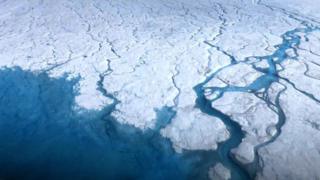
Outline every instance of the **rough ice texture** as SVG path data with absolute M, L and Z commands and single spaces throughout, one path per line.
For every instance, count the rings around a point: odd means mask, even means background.
M 229 180 L 231 178 L 231 174 L 229 170 L 222 165 L 222 164 L 219 163 L 214 166 L 215 167 L 210 168 L 209 173 L 209 178 L 212 180 Z
M 268 133 L 268 129 L 272 127 L 276 124 L 277 120 L 277 116 L 275 112 L 268 108 L 267 104 L 257 97 L 249 93 L 235 92 L 224 93 L 226 94 L 223 97 L 213 102 L 212 106 L 229 115 L 242 126 L 242 129 L 247 133 L 245 138 L 238 148 L 234 149 L 233 153 L 234 152 L 238 160 L 245 164 L 252 162 L 254 159 L 254 148 L 255 146 L 264 142 L 272 136 Z
M 228 132 L 225 128 L 224 124 L 217 118 L 207 115 L 203 113 L 199 110 L 193 109 L 193 107 L 187 107 L 178 111 L 179 113 L 176 118 L 174 118 L 172 123 L 162 130 L 162 134 L 166 137 L 170 138 L 174 144 L 174 148 L 179 152 L 183 149 L 196 150 L 208 150 L 217 148 L 217 143 L 225 140 L 229 137 Z
M 306 16 L 319 19 L 320 18 L 319 5 L 320 0 L 283 0 L 279 1 L 275 0 L 263 0 L 264 3 L 275 6 L 280 8 L 287 9 L 293 12 L 294 13 L 300 13 Z
M 287 123 L 283 126 L 281 134 L 276 141 L 266 146 L 259 150 L 259 153 L 263 161 L 262 162 L 263 171 L 258 175 L 259 179 L 292 179 L 296 180 L 301 179 L 319 179 L 320 173 L 317 169 L 320 165 L 320 156 L 319 149 L 320 143 L 319 139 L 320 135 L 319 127 L 320 107 L 319 103 L 315 102 L 309 98 L 293 89 L 294 88 L 289 86 L 287 90 L 281 95 L 281 104 L 287 117 Z
M 90 109 L 99 109 L 110 103 L 109 99 L 103 96 L 97 89 L 97 82 L 101 75 L 107 74 L 102 82 L 109 93 L 114 93 L 116 98 L 121 102 L 113 114 L 119 121 L 129 123 L 141 128 L 152 127 L 155 119 L 154 109 L 174 105 L 173 101 L 180 91 L 178 99 L 178 106 L 186 106 L 194 104 L 195 96 L 192 87 L 199 83 L 209 71 L 217 68 L 216 54 L 220 53 L 203 42 L 213 40 L 220 46 L 236 56 L 243 57 L 259 54 L 267 54 L 270 48 L 282 40 L 277 36 L 290 27 L 280 18 L 273 22 L 275 16 L 268 13 L 263 13 L 255 7 L 248 6 L 246 10 L 239 7 L 236 1 L 229 4 L 221 4 L 222 2 L 201 1 L 195 4 L 191 1 L 91 1 L 66 1 L 62 0 L 57 2 L 45 1 L 2 1 L 1 6 L 2 37 L 1 44 L 1 66 L 20 66 L 25 69 L 38 70 L 47 70 L 53 76 L 59 76 L 67 72 L 72 76 L 81 76 L 80 87 L 80 93 L 77 98 L 78 105 Z M 258 20 L 259 16 L 246 17 L 251 12 L 261 14 L 265 18 Z M 221 35 L 222 20 L 227 20 L 225 26 L 230 26 Z M 251 36 L 247 36 L 248 30 L 253 31 Z M 267 25 L 270 32 L 264 30 Z M 259 24 L 266 24 L 263 28 Z
M 305 1 L 299 0 L 281 1 L 201 0 L 196 2 L 191 0 L 146 0 L 92 1 L 62 0 L 54 1 L 0 0 L 0 67 L 8 67 L 19 66 L 24 69 L 40 72 L 47 71 L 53 78 L 67 74 L 71 77 L 81 76 L 78 94 L 76 98 L 77 106 L 87 109 L 100 110 L 113 102 L 109 95 L 113 95 L 119 102 L 111 115 L 118 121 L 143 129 L 154 128 L 156 117 L 156 110 L 165 106 L 174 107 L 176 115 L 170 124 L 162 130 L 162 135 L 171 139 L 176 150 L 217 149 L 217 143 L 226 140 L 229 136 L 225 125 L 217 118 L 205 114 L 194 106 L 197 96 L 193 88 L 210 76 L 215 76 L 204 86 L 225 87 L 230 86 L 247 87 L 264 74 L 263 69 L 270 65 L 264 60 L 257 59 L 274 53 L 282 42 L 284 33 L 297 28 L 303 28 L 307 22 L 313 26 L 319 26 L 319 2 L 312 0 Z M 319 133 L 320 91 L 320 34 L 318 30 L 308 33 L 300 33 L 301 45 L 285 50 L 288 58 L 275 66 L 279 72 L 280 82 L 274 82 L 267 91 L 269 103 L 262 97 L 246 90 L 234 92 L 230 91 L 226 92 L 218 99 L 212 102 L 213 107 L 228 115 L 241 126 L 246 135 L 243 141 L 233 152 L 238 161 L 244 164 L 252 163 L 255 158 L 260 159 L 259 164 L 262 170 L 258 174 L 257 178 L 266 179 L 313 179 L 319 179 L 319 147 L 320 137 Z M 272 102 L 275 105 L 280 92 L 280 105 L 286 116 L 286 121 L 278 135 L 276 125 L 280 120 Z M 219 95 L 207 93 L 206 99 L 213 100 Z M 255 157 L 255 149 L 259 157 Z
M 227 85 L 234 86 L 244 87 L 249 85 L 250 84 L 255 80 L 262 75 L 262 73 L 254 70 L 250 65 L 244 63 L 240 63 L 233 66 L 226 68 L 225 68 L 218 72 L 214 78 L 208 84 L 207 82 L 207 86 L 224 87 Z

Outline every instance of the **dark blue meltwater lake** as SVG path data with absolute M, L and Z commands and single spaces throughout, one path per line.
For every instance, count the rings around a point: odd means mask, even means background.
M 75 97 L 77 93 L 77 79 L 68 80 L 67 76 L 59 78 L 51 78 L 45 73 L 35 73 L 16 68 L 5 68 L 0 71 L 0 173 L 0 179 L 194 179 L 206 179 L 208 167 L 213 164 L 215 158 L 210 151 L 175 153 L 169 140 L 164 138 L 160 135 L 159 130 L 167 124 L 175 114 L 171 108 L 167 107 L 157 110 L 158 120 L 156 126 L 153 130 L 142 131 L 127 125 L 121 125 L 109 115 L 114 105 L 110 106 L 99 112 L 91 111 L 81 111 L 75 110 Z

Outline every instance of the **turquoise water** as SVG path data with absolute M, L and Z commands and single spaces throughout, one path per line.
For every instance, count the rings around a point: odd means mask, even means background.
M 231 149 L 236 148 L 241 142 L 244 137 L 245 133 L 241 130 L 241 126 L 230 118 L 230 117 L 224 114 L 211 106 L 211 102 L 205 98 L 202 86 L 203 87 L 204 84 L 200 84 L 194 88 L 196 92 L 198 97 L 196 101 L 197 107 L 203 112 L 209 115 L 217 117 L 226 125 L 230 134 L 230 138 L 226 141 L 219 144 L 217 151 L 213 152 L 219 162 L 220 162 L 226 167 L 231 170 L 232 179 L 240 180 L 245 179 L 250 179 L 250 176 L 243 167 L 236 162 L 234 161 L 234 157 L 232 157 L 230 153 Z
M 205 179 L 207 168 L 212 160 L 209 152 L 186 152 L 182 154 L 175 153 L 169 140 L 159 135 L 159 130 L 171 121 L 175 114 L 171 107 L 167 107 L 157 110 L 158 120 L 155 130 L 148 130 L 144 132 L 130 126 L 119 124 L 109 116 L 110 106 L 99 112 L 90 111 L 78 113 L 73 110 L 74 105 L 78 79 L 69 80 L 65 77 L 57 78 L 51 78 L 45 73 L 37 74 L 17 68 L 11 69 L 1 69 L 0 75 L 0 179 Z
M 227 127 L 231 135 L 231 136 L 227 141 L 220 143 L 220 144 L 217 150 L 219 161 L 231 171 L 232 179 L 254 179 L 259 169 L 259 158 L 257 158 L 257 149 L 274 141 L 280 135 L 282 126 L 285 125 L 286 117 L 280 105 L 279 99 L 282 92 L 286 91 L 286 87 L 278 93 L 274 103 L 269 99 L 268 92 L 269 89 L 272 84 L 279 82 L 279 79 L 285 80 L 295 88 L 295 85 L 288 80 L 278 76 L 281 69 L 277 69 L 277 65 L 280 66 L 283 61 L 290 60 L 298 60 L 298 56 L 297 49 L 301 42 L 301 38 L 300 33 L 306 36 L 311 32 L 320 30 L 319 27 L 311 25 L 305 21 L 301 21 L 302 27 L 291 30 L 286 32 L 281 36 L 282 40 L 281 44 L 275 46 L 276 50 L 269 55 L 265 56 L 248 57 L 243 60 L 240 60 L 233 56 L 223 51 L 222 52 L 231 58 L 231 64 L 220 69 L 205 79 L 206 80 L 193 88 L 197 94 L 197 107 L 205 113 L 219 118 Z M 222 97 L 227 92 L 247 92 L 259 97 L 267 104 L 274 107 L 276 112 L 278 115 L 278 121 L 276 125 L 277 133 L 268 141 L 256 147 L 255 150 L 256 155 L 254 162 L 245 166 L 240 164 L 235 159 L 231 154 L 230 151 L 241 143 L 245 135 L 245 132 L 243 132 L 240 125 L 230 117 L 222 113 L 210 105 L 212 102 Z M 241 87 L 229 85 L 225 87 L 205 87 L 207 83 L 211 81 L 219 72 L 226 68 L 236 65 L 241 62 L 249 64 L 256 70 L 263 74 L 250 84 L 244 87 Z M 267 68 L 262 68 L 256 67 L 255 62 L 250 62 L 250 58 L 256 58 L 258 62 L 265 61 L 269 64 Z M 205 97 L 205 90 L 208 90 L 212 93 L 218 94 L 216 98 L 212 100 L 207 100 Z M 299 91 L 319 103 L 319 100 L 315 99 L 312 95 L 300 90 Z M 291 50 L 294 52 L 292 57 L 288 57 L 286 51 Z M 222 50 L 207 42 L 204 42 L 220 51 Z

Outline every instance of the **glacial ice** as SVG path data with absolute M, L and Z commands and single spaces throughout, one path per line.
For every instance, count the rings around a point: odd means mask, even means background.
M 217 143 L 224 141 L 229 137 L 228 132 L 224 124 L 217 118 L 207 115 L 203 113 L 199 110 L 192 107 L 187 107 L 176 112 L 183 114 L 177 114 L 176 116 L 168 126 L 162 130 L 162 135 L 169 138 L 173 143 L 174 147 L 177 151 L 181 151 L 182 149 L 193 150 L 215 150 L 217 147 Z
M 319 121 L 320 113 L 320 13 L 318 0 L 260 0 L 256 1 L 244 0 L 200 0 L 196 2 L 191 0 L 149 0 L 87 1 L 65 0 L 52 1 L 34 0 L 0 0 L 0 70 L 19 68 L 23 71 L 39 74 L 48 74 L 50 78 L 79 79 L 78 83 L 67 90 L 76 92 L 71 112 L 77 114 L 85 114 L 89 112 L 106 113 L 117 123 L 140 133 L 136 138 L 142 138 L 144 133 L 153 132 L 157 137 L 169 140 L 172 144 L 164 141 L 171 157 L 177 156 L 168 146 L 172 146 L 179 156 L 193 152 L 214 154 L 201 165 L 207 171 L 201 176 L 237 179 L 253 178 L 258 179 L 319 179 L 320 147 Z M 159 118 L 159 113 L 167 114 Z M 160 118 L 164 121 L 158 125 Z M 169 108 L 162 112 L 163 107 Z
M 210 179 L 215 180 L 226 180 L 231 178 L 231 175 L 228 169 L 226 168 L 221 164 L 218 164 L 213 167 L 211 169 L 210 167 L 209 174 Z

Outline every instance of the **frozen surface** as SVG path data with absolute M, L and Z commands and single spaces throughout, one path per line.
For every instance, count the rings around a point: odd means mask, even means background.
M 213 167 L 209 169 L 209 178 L 213 180 L 227 180 L 231 178 L 231 175 L 228 169 L 226 168 L 221 164 L 218 164 Z
M 163 136 L 171 139 L 173 143 L 176 150 L 181 152 L 181 149 L 196 150 L 208 150 L 217 148 L 217 143 L 225 140 L 229 137 L 228 132 L 226 128 L 222 122 L 217 118 L 201 113 L 201 111 L 197 109 L 193 109 L 190 107 L 178 111 L 182 114 L 177 114 L 176 118 L 173 119 L 171 124 L 166 127 L 162 132 Z
M 48 74 L 50 78 L 79 79 L 71 88 L 75 99 L 70 111 L 76 114 L 85 114 L 91 112 L 106 114 L 118 123 L 133 128 L 142 133 L 151 131 L 170 141 L 173 149 L 180 154 L 199 152 L 213 154 L 200 166 L 207 170 L 202 176 L 237 179 L 255 178 L 260 179 L 319 179 L 320 125 L 320 2 L 316 0 L 254 0 L 200 0 L 196 2 L 191 0 L 121 0 L 117 1 L 107 0 L 80 1 L 74 0 L 0 0 L 0 66 L 2 70 L 18 67 L 23 71 Z

